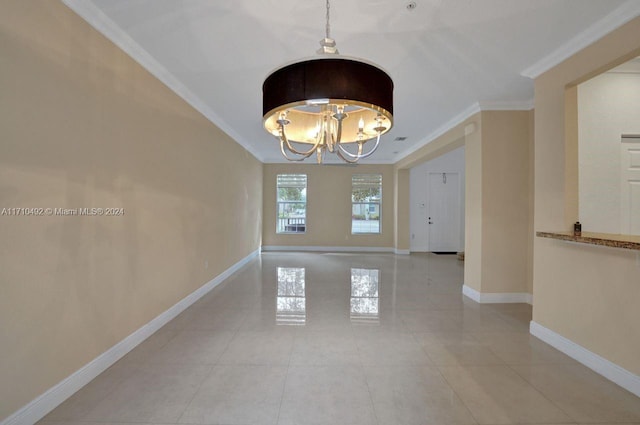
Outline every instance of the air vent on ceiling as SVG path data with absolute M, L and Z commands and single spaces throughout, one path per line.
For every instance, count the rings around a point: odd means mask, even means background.
M 621 141 L 622 143 L 629 142 L 640 142 L 640 134 L 622 134 L 621 137 Z
M 405 136 L 400 136 L 398 137 L 397 137 L 393 140 L 396 141 L 404 141 L 408 138 Z

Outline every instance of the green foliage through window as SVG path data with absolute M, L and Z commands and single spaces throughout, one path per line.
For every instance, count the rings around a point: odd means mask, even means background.
M 382 174 L 357 174 L 352 176 L 352 234 L 369 233 L 381 233 L 380 221 L 382 188 Z
M 306 230 L 306 204 L 307 176 L 304 174 L 281 174 L 277 176 L 277 233 L 304 233 Z

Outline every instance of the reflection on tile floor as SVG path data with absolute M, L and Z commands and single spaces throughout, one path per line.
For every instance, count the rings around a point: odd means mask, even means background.
M 568 423 L 640 423 L 640 400 L 527 333 L 532 309 L 527 305 L 479 305 L 462 296 L 463 266 L 454 256 L 370 254 L 265 253 L 208 294 L 43 419 L 42 425 L 131 423 L 237 425 L 261 424 L 336 425 L 376 424 L 385 425 Z

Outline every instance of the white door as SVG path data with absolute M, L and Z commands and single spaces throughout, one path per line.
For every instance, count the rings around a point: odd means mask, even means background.
M 640 136 L 632 137 L 623 137 L 621 147 L 621 234 L 640 235 Z
M 446 251 L 453 252 L 457 252 L 459 247 L 460 237 L 460 183 L 458 173 L 429 173 L 428 180 L 428 217 L 429 251 L 434 252 Z

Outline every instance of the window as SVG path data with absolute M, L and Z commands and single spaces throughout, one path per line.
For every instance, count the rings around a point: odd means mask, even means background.
M 381 209 L 382 174 L 358 174 L 352 176 L 352 234 L 372 234 L 381 233 L 380 219 Z
M 306 230 L 306 194 L 307 176 L 304 174 L 278 174 L 277 179 L 277 233 L 304 233 Z

